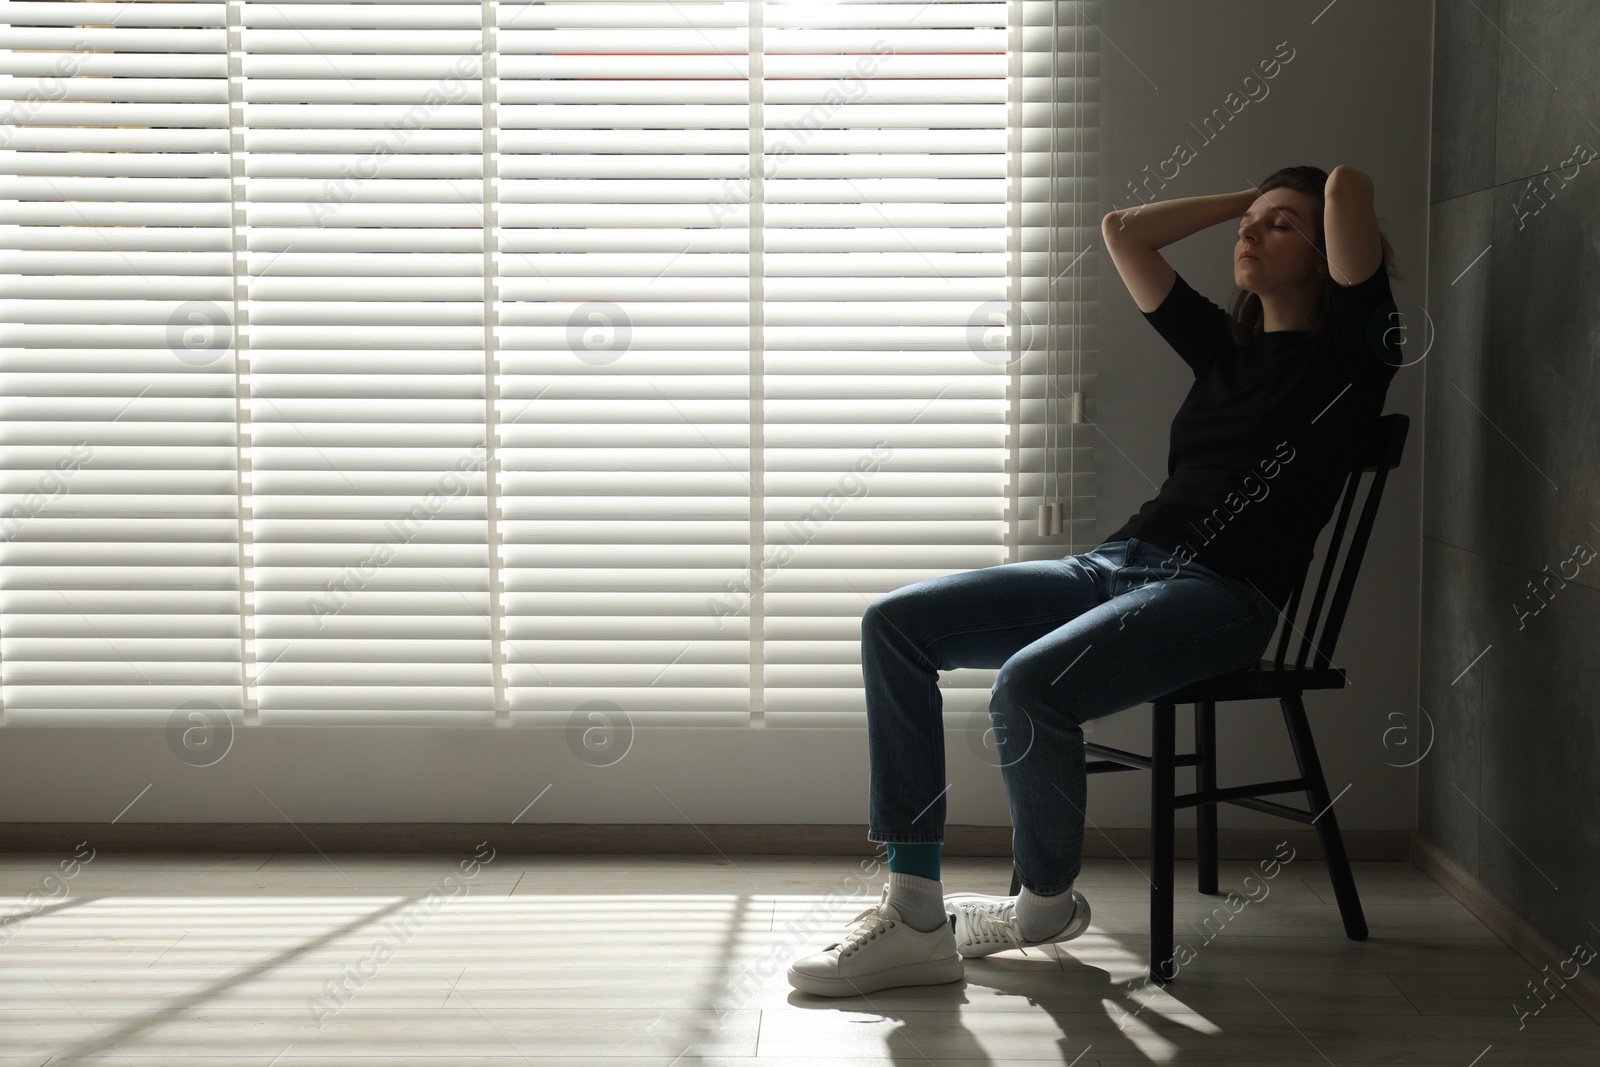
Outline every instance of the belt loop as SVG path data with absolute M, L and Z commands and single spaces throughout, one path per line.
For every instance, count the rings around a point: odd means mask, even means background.
M 1137 542 L 1134 538 L 1126 538 L 1123 542 L 1123 558 L 1113 569 L 1111 594 L 1114 598 L 1118 594 L 1115 585 L 1115 580 L 1122 570 L 1132 564 Z

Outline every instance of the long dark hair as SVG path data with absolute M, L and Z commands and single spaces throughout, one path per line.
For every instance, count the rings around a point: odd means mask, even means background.
M 1323 226 L 1324 191 L 1329 174 L 1316 166 L 1292 166 L 1279 169 L 1260 182 L 1257 188 L 1261 194 L 1276 188 L 1290 188 L 1308 195 L 1317 202 L 1316 217 L 1314 221 L 1316 249 L 1326 261 L 1326 238 Z M 1261 334 L 1263 326 L 1263 310 L 1259 295 L 1240 288 L 1232 301 L 1230 323 L 1233 340 L 1240 345 L 1252 344 Z M 1326 328 L 1330 304 L 1329 294 L 1331 287 L 1337 284 L 1328 273 L 1324 275 L 1313 314 L 1313 330 L 1319 332 Z M 1379 269 L 1386 271 L 1391 278 L 1404 278 L 1394 266 L 1395 258 L 1390 242 L 1380 229 L 1382 260 Z

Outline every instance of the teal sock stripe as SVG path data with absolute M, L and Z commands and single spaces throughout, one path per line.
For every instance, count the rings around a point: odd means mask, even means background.
M 904 844 L 890 843 L 886 846 L 889 871 L 896 873 L 905 873 L 936 881 L 940 880 L 940 844 Z

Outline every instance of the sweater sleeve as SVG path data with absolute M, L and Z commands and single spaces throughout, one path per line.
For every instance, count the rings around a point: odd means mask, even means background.
M 1232 345 L 1228 314 L 1219 306 L 1193 289 L 1180 274 L 1176 274 L 1171 290 L 1155 310 L 1143 313 L 1145 318 L 1192 369 L 1197 379 L 1206 372 L 1222 352 Z

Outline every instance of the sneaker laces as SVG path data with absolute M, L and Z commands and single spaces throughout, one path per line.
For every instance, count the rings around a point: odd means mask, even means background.
M 980 943 L 1001 942 L 1020 949 L 1023 953 L 1027 953 L 1016 916 L 1014 899 L 993 902 L 961 901 L 957 902 L 966 932 L 964 940 Z
M 865 909 L 847 922 L 852 928 L 842 940 L 827 947 L 840 949 L 841 956 L 853 954 L 865 944 L 898 925 L 898 921 L 887 916 L 883 910 L 888 902 L 890 887 L 885 884 L 879 902 Z

